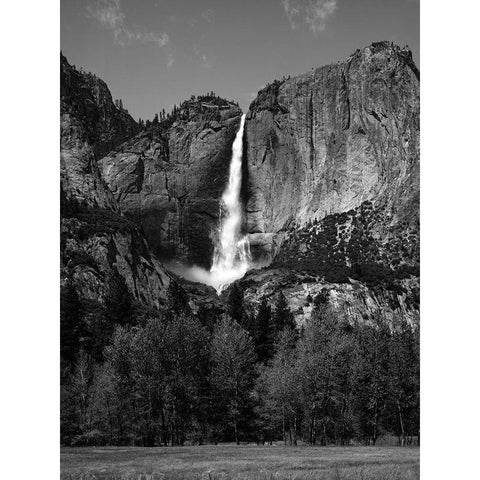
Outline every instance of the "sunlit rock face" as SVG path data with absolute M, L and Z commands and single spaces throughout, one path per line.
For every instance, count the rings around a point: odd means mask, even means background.
M 116 107 L 106 83 L 92 74 L 80 72 L 69 64 L 66 58 L 61 54 L 60 65 L 60 103 L 61 113 L 60 146 L 61 186 L 64 199 L 73 199 L 86 205 L 114 209 L 115 205 L 112 194 L 101 177 L 97 163 L 97 159 L 139 131 L 139 126 L 127 112 Z
M 328 289 L 331 306 L 351 320 L 367 320 L 378 311 L 391 319 L 396 315 L 409 319 L 419 314 L 419 72 L 408 49 L 396 46 L 389 42 L 380 42 L 356 51 L 345 61 L 319 68 L 305 74 L 272 83 L 258 93 L 247 114 L 245 146 L 248 179 L 245 186 L 247 225 L 253 258 L 269 267 L 262 270 L 250 270 L 241 282 L 248 302 L 257 306 L 263 295 L 270 297 L 280 290 L 284 291 L 299 324 L 308 317 L 312 298 L 324 289 Z
M 358 208 L 367 200 L 384 213 L 382 221 L 375 227 L 377 236 L 387 240 L 392 230 L 405 223 L 413 230 L 417 230 L 419 203 L 419 73 L 407 48 L 400 48 L 389 42 L 380 42 L 356 51 L 345 61 L 319 68 L 305 74 L 273 83 L 261 91 L 248 110 L 246 128 L 246 155 L 248 163 L 248 184 L 246 189 L 248 230 L 252 235 L 252 252 L 258 257 L 270 260 L 276 255 L 288 229 L 293 226 L 305 226 L 308 221 Z
M 175 259 L 188 264 L 194 264 L 209 270 L 212 261 L 213 249 L 212 232 L 217 228 L 222 192 L 227 184 L 232 144 L 239 126 L 242 112 L 238 106 L 229 102 L 216 106 L 201 102 L 193 102 L 181 110 L 175 120 L 151 126 L 111 152 L 99 162 L 102 173 L 122 212 L 142 227 L 153 251 L 163 259 Z
M 81 299 L 94 309 L 102 302 L 106 292 L 109 277 L 117 273 L 122 277 L 133 299 L 149 307 L 160 307 L 166 296 L 166 292 L 170 279 L 164 268 L 150 252 L 146 241 L 139 227 L 121 214 L 117 201 L 102 177 L 98 164 L 99 157 L 137 133 L 140 128 L 127 112 L 116 108 L 106 84 L 95 76 L 77 70 L 67 63 L 66 57 L 61 56 L 60 174 L 61 202 L 61 282 L 69 281 L 73 283 Z
M 330 282 L 318 277 L 316 278 L 310 275 L 285 269 L 270 268 L 263 270 L 250 270 L 239 283 L 244 291 L 244 299 L 249 308 L 251 314 L 255 312 L 264 296 L 271 301 L 275 300 L 279 292 L 283 292 L 298 325 L 304 324 L 310 316 L 314 307 L 313 300 L 318 294 L 325 295 L 329 304 L 336 313 L 348 321 L 361 323 L 371 321 L 378 314 L 391 323 L 400 318 L 412 323 L 419 319 L 419 278 L 412 278 L 401 280 L 402 291 L 394 291 L 383 288 L 371 288 L 361 282 L 353 280 L 347 283 L 340 283 Z

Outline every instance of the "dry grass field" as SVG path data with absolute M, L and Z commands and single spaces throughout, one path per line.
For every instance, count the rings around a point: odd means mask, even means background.
M 105 480 L 109 479 L 122 480 L 251 480 L 318 480 L 419 480 L 419 447 L 308 447 L 211 445 L 207 446 L 152 448 L 119 447 L 77 448 L 61 449 L 61 480 Z

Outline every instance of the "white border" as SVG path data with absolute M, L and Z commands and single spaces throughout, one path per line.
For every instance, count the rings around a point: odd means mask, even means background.
M 0 189 L 2 214 L 1 249 L 2 261 L 0 265 L 2 326 L 0 338 L 1 392 L 0 396 L 2 471 L 2 478 L 59 478 L 59 219 L 59 51 L 59 3 L 55 1 L 28 1 L 9 2 L 2 5 L 2 58 L 1 91 L 2 95 L 1 124 L 1 173 L 2 185 Z

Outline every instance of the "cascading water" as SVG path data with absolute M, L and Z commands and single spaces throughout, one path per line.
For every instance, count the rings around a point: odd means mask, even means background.
M 215 239 L 213 261 L 210 271 L 197 266 L 188 267 L 173 263 L 169 265 L 170 270 L 187 279 L 196 282 L 201 282 L 214 287 L 219 295 L 231 282 L 243 277 L 251 265 L 250 247 L 248 237 L 241 234 L 242 214 L 242 206 L 240 198 L 242 175 L 243 135 L 245 121 L 245 113 L 241 118 L 240 127 L 236 135 L 232 148 L 232 154 L 230 166 L 228 184 L 221 198 L 220 213 L 220 222 L 217 234 Z
M 215 282 L 218 294 L 230 283 L 244 276 L 250 265 L 250 253 L 248 237 L 241 234 L 242 212 L 242 206 L 240 198 L 240 193 L 242 177 L 243 134 L 245 122 L 245 113 L 241 118 L 241 123 L 232 147 L 232 155 L 229 174 L 229 181 L 221 200 L 221 218 L 217 241 L 214 247 L 213 263 L 210 272 Z

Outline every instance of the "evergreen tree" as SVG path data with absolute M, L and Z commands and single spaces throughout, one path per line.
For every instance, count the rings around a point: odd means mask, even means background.
M 259 362 L 263 363 L 269 360 L 273 354 L 274 332 L 272 325 L 272 319 L 271 308 L 267 301 L 266 297 L 264 296 L 261 301 L 255 320 L 254 331 L 254 338 L 256 347 L 256 351 Z
M 243 324 L 244 316 L 245 315 L 243 301 L 244 299 L 243 295 L 243 291 L 237 283 L 233 283 L 233 284 L 229 293 L 227 303 L 227 312 L 230 317 L 234 320 L 241 325 Z
M 329 297 L 329 291 L 325 288 L 323 288 L 320 293 L 318 293 L 315 297 L 313 301 L 314 305 L 314 308 L 319 309 L 321 309 L 327 306 Z
M 156 113 L 154 116 L 153 122 L 152 123 L 153 125 L 157 125 L 159 122 L 158 114 Z
M 187 315 L 191 315 L 192 311 L 189 305 L 189 301 L 188 296 L 184 289 L 178 283 L 171 279 L 167 292 L 167 314 L 169 318 L 175 315 L 183 314 Z
M 274 309 L 273 316 L 273 322 L 274 328 L 276 333 L 280 333 L 287 327 L 293 330 L 297 329 L 293 314 L 290 309 L 286 298 L 282 291 L 280 292 L 277 298 Z
M 60 350 L 61 360 L 65 362 L 67 366 L 72 365 L 79 350 L 84 332 L 83 321 L 83 308 L 73 282 L 69 280 L 61 287 L 60 299 Z
M 200 322 L 205 327 L 208 332 L 213 332 L 214 327 L 221 315 L 222 311 L 218 308 L 214 306 L 208 308 L 205 304 L 201 304 L 198 308 L 197 315 L 196 315 Z
M 131 296 L 124 278 L 119 273 L 117 269 L 114 269 L 110 277 L 105 298 L 105 318 L 108 323 L 121 325 L 123 326 L 133 323 L 133 308 Z

